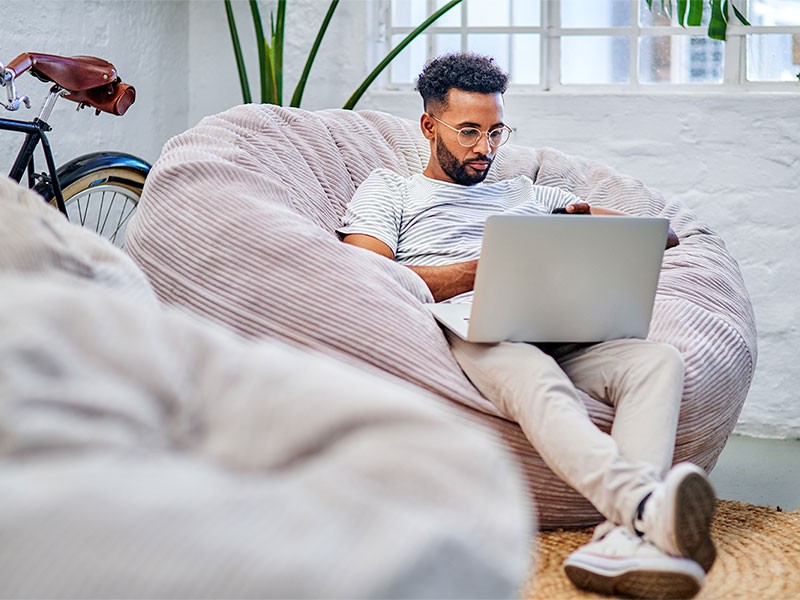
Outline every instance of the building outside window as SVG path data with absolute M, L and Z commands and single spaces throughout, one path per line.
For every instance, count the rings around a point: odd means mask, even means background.
M 494 56 L 509 73 L 513 84 L 539 90 L 576 89 L 596 86 L 619 89 L 662 89 L 735 86 L 795 89 L 800 71 L 800 0 L 735 0 L 736 6 L 748 17 L 751 27 L 742 26 L 731 12 L 726 43 L 707 37 L 708 1 L 705 8 L 703 24 L 697 27 L 679 27 L 676 16 L 649 11 L 644 0 L 465 0 L 435 23 L 394 61 L 385 84 L 388 88 L 411 86 L 421 66 L 431 57 L 450 51 L 468 50 Z M 381 0 L 378 12 L 380 43 L 385 49 L 396 44 L 421 21 L 444 4 L 447 0 Z

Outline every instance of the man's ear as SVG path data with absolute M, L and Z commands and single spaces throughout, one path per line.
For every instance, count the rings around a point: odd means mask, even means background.
M 433 141 L 435 137 L 435 121 L 427 113 L 423 113 L 420 118 L 420 127 L 423 134 L 429 141 Z

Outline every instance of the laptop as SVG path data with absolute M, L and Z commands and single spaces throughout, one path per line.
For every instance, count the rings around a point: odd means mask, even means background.
M 624 338 L 647 338 L 668 230 L 668 220 L 664 218 L 626 216 L 564 215 L 521 216 L 499 215 L 487 218 L 471 303 L 445 301 L 427 305 L 439 322 L 467 341 L 485 343 L 508 341 L 541 343 L 550 342 L 596 342 Z

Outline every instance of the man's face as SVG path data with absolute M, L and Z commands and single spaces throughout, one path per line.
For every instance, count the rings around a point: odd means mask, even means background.
M 493 161 L 496 149 L 489 145 L 486 134 L 481 135 L 481 139 L 474 146 L 466 147 L 459 144 L 457 132 L 447 126 L 457 129 L 472 127 L 484 132 L 503 126 L 503 99 L 501 94 L 488 94 L 452 89 L 448 94 L 446 106 L 430 108 L 431 114 L 423 114 L 421 121 L 422 131 L 431 143 L 431 159 L 425 171 L 425 175 L 434 179 L 465 185 L 472 185 L 483 181 L 487 175 Z M 443 122 L 436 121 L 432 116 Z

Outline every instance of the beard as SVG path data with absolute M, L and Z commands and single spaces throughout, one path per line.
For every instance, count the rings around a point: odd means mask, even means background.
M 482 182 L 486 177 L 491 167 L 492 160 L 484 155 L 460 163 L 456 157 L 452 154 L 442 142 L 441 138 L 437 138 L 435 147 L 437 159 L 442 170 L 456 183 L 463 185 L 473 185 Z M 469 163 L 475 161 L 486 161 L 489 165 L 486 170 L 474 172 L 467 169 Z

